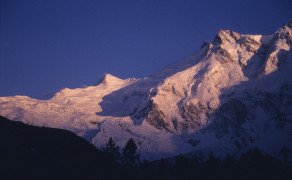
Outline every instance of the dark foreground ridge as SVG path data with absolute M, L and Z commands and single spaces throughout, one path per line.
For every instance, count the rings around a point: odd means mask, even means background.
M 20 122 L 11 121 L 4 117 L 0 116 L 0 142 L 1 146 L 0 151 L 1 160 L 0 179 L 6 179 L 56 179 L 113 179 L 115 174 L 110 171 L 121 169 L 120 165 L 82 138 L 68 131 L 64 130 L 26 125 Z
M 122 165 L 116 162 L 111 154 L 105 152 L 101 152 L 85 140 L 68 131 L 64 130 L 26 125 L 20 122 L 11 121 L 4 117 L 0 116 L 0 141 L 1 145 L 0 152 L 0 180 L 12 179 L 31 180 L 35 179 L 39 180 L 46 179 L 78 179 L 82 180 L 91 179 L 136 179 L 140 180 L 157 179 L 175 179 L 222 179 L 226 180 L 230 179 L 234 180 L 238 179 L 242 180 L 249 179 L 271 179 L 284 180 L 292 179 L 292 165 L 288 161 L 288 156 L 292 154 L 289 149 L 283 149 L 283 162 L 270 156 L 261 154 L 259 150 L 255 149 L 244 154 L 236 161 L 231 157 L 227 157 L 224 161 L 215 158 L 211 153 L 208 160 L 201 163 L 196 155 L 194 159 L 189 159 L 182 155 L 167 159 L 163 159 L 153 162 L 143 161 L 139 162 L 137 166 Z

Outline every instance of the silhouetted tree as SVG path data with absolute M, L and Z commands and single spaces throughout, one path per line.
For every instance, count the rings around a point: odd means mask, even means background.
M 108 153 L 110 155 L 115 159 L 119 159 L 121 155 L 120 154 L 119 150 L 119 146 L 116 145 L 112 138 L 112 136 L 108 141 L 104 150 L 104 152 Z
M 160 159 L 159 162 L 156 172 L 157 172 L 157 179 L 170 179 L 168 178 L 167 177 L 167 169 L 165 159 Z
M 283 161 L 285 166 L 286 169 L 287 167 L 288 161 L 288 157 L 290 150 L 288 147 L 284 146 L 281 150 L 280 153 L 282 156 Z
M 176 178 L 179 179 L 186 179 L 188 177 L 189 169 L 188 170 L 189 166 L 188 167 L 189 163 L 187 158 L 181 154 L 179 154 L 179 155 L 175 157 L 176 162 L 175 167 Z
M 140 171 L 141 177 L 138 179 L 142 180 L 140 179 L 144 180 L 144 179 L 146 180 L 153 179 L 154 174 L 153 174 L 150 161 L 143 159 L 143 161 L 141 163 L 139 169 L 140 167 Z
M 123 156 L 122 158 L 125 164 L 126 165 L 132 167 L 136 165 L 139 161 L 139 156 L 140 155 L 136 154 L 137 146 L 133 139 L 131 138 L 130 138 L 127 143 L 125 147 L 123 149 Z

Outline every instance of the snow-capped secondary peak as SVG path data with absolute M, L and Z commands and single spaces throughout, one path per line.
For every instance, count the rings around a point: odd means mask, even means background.
M 123 82 L 123 80 L 110 74 L 106 74 L 100 79 L 100 83 L 107 85 L 112 84 L 118 84 Z
M 31 124 L 61 128 L 70 130 L 83 137 L 98 147 L 103 147 L 111 136 L 119 146 L 123 146 L 129 138 L 133 138 L 138 145 L 138 150 L 144 158 L 153 159 L 194 151 L 202 153 L 207 153 L 211 151 L 216 155 L 236 154 L 244 151 L 249 148 L 256 146 L 265 151 L 274 155 L 278 154 L 283 145 L 292 149 L 292 137 L 291 133 L 292 125 L 292 70 L 292 21 L 291 21 L 272 35 L 245 35 L 229 30 L 220 30 L 212 42 L 204 42 L 201 48 L 194 54 L 188 58 L 174 63 L 144 79 L 121 79 L 109 74 L 104 75 L 97 86 L 89 86 L 85 88 L 64 89 L 57 93 L 52 99 L 43 101 L 16 96 L 0 98 L 0 114 L 9 118 Z

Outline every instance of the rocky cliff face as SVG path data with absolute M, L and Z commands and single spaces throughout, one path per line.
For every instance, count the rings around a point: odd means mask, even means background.
M 20 121 L 30 124 L 68 129 L 85 138 L 98 147 L 102 147 L 110 136 L 121 146 L 131 137 L 139 144 L 138 149 L 144 157 L 151 159 L 182 153 L 192 152 L 206 153 L 213 150 L 219 157 L 228 154 L 236 154 L 255 146 L 276 156 L 284 146 L 292 148 L 292 81 L 290 77 L 292 77 L 292 20 L 273 35 L 244 35 L 228 30 L 220 30 L 212 42 L 205 42 L 199 51 L 185 60 L 179 61 L 152 75 L 143 79 L 131 79 L 123 80 L 107 74 L 97 86 L 74 89 L 65 89 L 56 94 L 52 99 L 43 101 L 21 96 L 0 98 L 0 114 L 14 120 Z

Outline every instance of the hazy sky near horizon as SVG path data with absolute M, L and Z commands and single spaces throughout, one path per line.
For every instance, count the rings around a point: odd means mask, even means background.
M 280 27 L 288 23 L 292 16 L 292 0 L 222 0 L 218 1 L 204 0 L 199 1 L 193 0 L 1 0 L 0 50 L 0 96 L 25 95 L 35 98 L 43 98 L 65 87 L 72 88 L 81 87 L 85 85 L 95 85 L 100 77 L 105 73 L 109 73 L 121 78 L 136 77 L 141 78 L 149 75 L 171 63 L 185 58 L 196 52 L 205 40 L 211 41 L 220 29 L 230 29 L 242 34 L 272 34 Z

